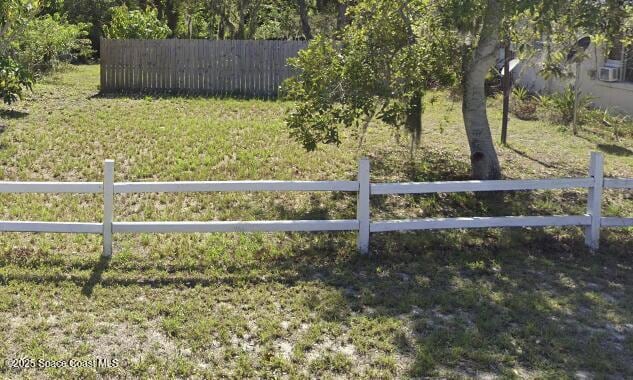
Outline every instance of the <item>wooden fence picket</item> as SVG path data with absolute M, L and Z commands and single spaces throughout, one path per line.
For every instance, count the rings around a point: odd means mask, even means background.
M 306 47 L 308 43 L 301 41 L 204 40 L 115 40 L 101 39 L 101 89 L 102 93 L 121 92 L 169 92 L 218 95 L 238 95 L 248 97 L 277 97 L 280 84 L 294 73 L 287 66 L 287 59 L 296 56 L 298 51 Z

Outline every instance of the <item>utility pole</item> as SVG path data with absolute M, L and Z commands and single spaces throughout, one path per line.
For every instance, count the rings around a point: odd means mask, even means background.
M 506 38 L 504 45 L 504 73 L 502 81 L 503 89 L 503 114 L 501 136 L 501 145 L 507 145 L 507 134 L 509 119 L 509 104 L 511 92 L 511 88 L 510 57 L 511 52 L 510 45 L 510 40 Z
M 576 67 L 575 75 L 574 96 L 573 122 L 572 126 L 573 130 L 573 135 L 578 135 L 578 119 L 580 91 L 581 69 L 581 62 L 577 60 Z

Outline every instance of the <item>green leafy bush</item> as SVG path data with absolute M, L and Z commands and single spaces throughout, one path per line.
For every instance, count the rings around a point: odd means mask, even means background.
M 117 7 L 111 9 L 111 14 L 112 18 L 110 24 L 104 27 L 104 34 L 107 38 L 114 39 L 163 39 L 168 37 L 172 33 L 166 23 L 159 20 L 156 9 L 148 8 L 144 11 L 136 10 L 129 11 L 126 5 Z
M 530 96 L 529 91 L 524 87 L 515 87 L 512 92 L 513 97 L 517 100 L 523 102 L 528 100 Z
M 195 13 L 191 14 L 185 14 L 181 22 L 179 22 L 176 28 L 175 33 L 178 38 L 208 39 L 210 36 L 210 31 L 209 22 L 205 18 L 203 14 L 199 13 Z
M 28 70 L 37 74 L 45 72 L 55 68 L 61 62 L 70 62 L 82 57 L 88 57 L 92 53 L 90 41 L 87 37 L 90 24 L 71 24 L 50 15 L 32 19 L 20 35 L 15 37 L 13 55 L 16 61 L 23 65 Z
M 20 99 L 22 96 L 24 89 L 31 89 L 33 82 L 32 77 L 27 70 L 12 59 L 8 57 L 0 57 L 0 96 L 5 104 L 10 104 Z
M 539 106 L 548 120 L 557 124 L 568 125 L 572 123 L 574 116 L 575 92 L 571 86 L 562 91 L 548 96 L 544 95 L 539 97 Z M 580 95 L 578 102 L 578 108 L 581 113 L 591 106 L 591 97 Z
M 453 67 L 460 65 L 452 48 L 454 35 L 437 27 L 438 21 L 425 12 L 430 12 L 424 7 L 413 7 L 403 14 L 402 8 L 395 2 L 387 2 L 380 0 L 367 0 L 349 8 L 347 13 L 357 21 L 344 28 L 337 40 L 319 36 L 310 42 L 309 46 L 300 52 L 297 58 L 288 60 L 298 74 L 284 83 L 284 95 L 297 103 L 288 114 L 285 120 L 292 136 L 308 150 L 316 150 L 319 144 L 340 144 L 339 127 L 354 128 L 360 141 L 372 121 L 379 121 L 410 133 L 413 148 L 419 142 L 422 126 L 423 98 L 427 90 L 456 82 Z M 413 27 L 408 20 L 422 20 Z
M 537 102 L 533 96 L 529 92 L 526 88 L 522 87 L 517 87 L 513 89 L 510 105 L 510 111 L 518 118 L 522 120 L 533 120 L 537 119 Z

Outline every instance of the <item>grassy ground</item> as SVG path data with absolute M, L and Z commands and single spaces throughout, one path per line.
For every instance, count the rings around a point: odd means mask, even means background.
M 102 377 L 179 378 L 404 378 L 408 377 L 633 378 L 633 230 L 606 231 L 600 253 L 592 254 L 583 247 L 582 230 L 552 229 L 387 234 L 373 236 L 373 258 L 365 259 L 355 255 L 355 234 L 115 235 L 115 256 L 110 260 L 100 259 L 100 237 L 39 234 L 1 234 L 0 243 L 0 359 L 29 358 L 54 360 L 116 358 L 121 362 L 117 368 L 16 369 L 0 360 L 1 378 L 93 378 Z M 101 181 L 103 159 L 116 159 L 116 180 L 354 179 L 359 156 L 372 157 L 372 181 L 465 179 L 468 175 L 468 154 L 457 105 L 440 92 L 427 112 L 422 146 L 410 161 L 406 140 L 399 143 L 390 129 L 372 128 L 362 149 L 358 149 L 351 130 L 342 148 L 327 147 L 311 155 L 289 139 L 281 119 L 289 103 L 195 98 L 107 97 L 97 96 L 98 66 L 83 66 L 39 83 L 30 99 L 0 113 L 0 179 L 7 180 Z M 116 197 L 116 220 L 225 220 L 354 218 L 355 198 L 338 194 L 283 194 L 145 195 Z M 590 150 L 605 151 L 607 175 L 633 177 L 633 141 L 612 141 L 589 126 L 576 138 L 562 128 L 544 123 L 512 120 L 508 147 L 499 149 L 506 178 L 572 177 L 586 174 Z M 586 192 L 571 190 L 552 192 L 508 193 L 499 199 L 478 198 L 470 194 L 372 198 L 374 218 L 442 216 L 584 213 Z M 99 221 L 101 204 L 97 196 L 43 195 L 0 195 L 0 219 Z M 632 192 L 607 192 L 605 214 L 633 215 Z M 499 125 L 498 100 L 491 100 L 491 123 Z

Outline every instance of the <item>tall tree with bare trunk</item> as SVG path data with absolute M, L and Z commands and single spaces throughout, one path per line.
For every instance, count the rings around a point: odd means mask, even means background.
M 503 20 L 503 9 L 499 0 L 487 0 L 486 6 L 477 44 L 472 53 L 468 54 L 464 62 L 463 95 L 462 110 L 466 132 L 471 154 L 471 162 L 472 176 L 477 179 L 488 180 L 501 178 L 501 169 L 490 129 L 487 113 L 485 86 L 485 77 L 493 65 L 498 54 L 500 26 Z
M 594 0 L 392 0 L 358 0 L 348 10 L 350 25 L 326 44 L 321 38 L 301 56 L 297 66 L 303 72 L 297 81 L 292 82 L 291 93 L 300 103 L 287 119 L 293 135 L 311 150 L 319 143 L 339 143 L 337 125 L 368 125 L 367 119 L 377 118 L 391 125 L 403 125 L 413 132 L 421 131 L 422 100 L 425 90 L 431 86 L 447 82 L 434 79 L 446 77 L 446 70 L 451 70 L 455 81 L 461 84 L 463 121 L 470 151 L 472 177 L 481 180 L 493 180 L 501 178 L 501 166 L 492 136 L 487 110 L 486 79 L 500 54 L 502 29 L 507 35 L 507 28 L 526 26 L 534 30 L 537 38 L 555 27 L 582 31 L 596 15 L 591 9 Z M 398 57 L 407 57 L 399 62 Z M 346 0 L 337 4 L 348 4 Z
M 311 40 L 313 37 L 309 20 L 308 12 L 308 8 L 306 0 L 296 0 L 302 28 L 304 36 L 307 40 Z

